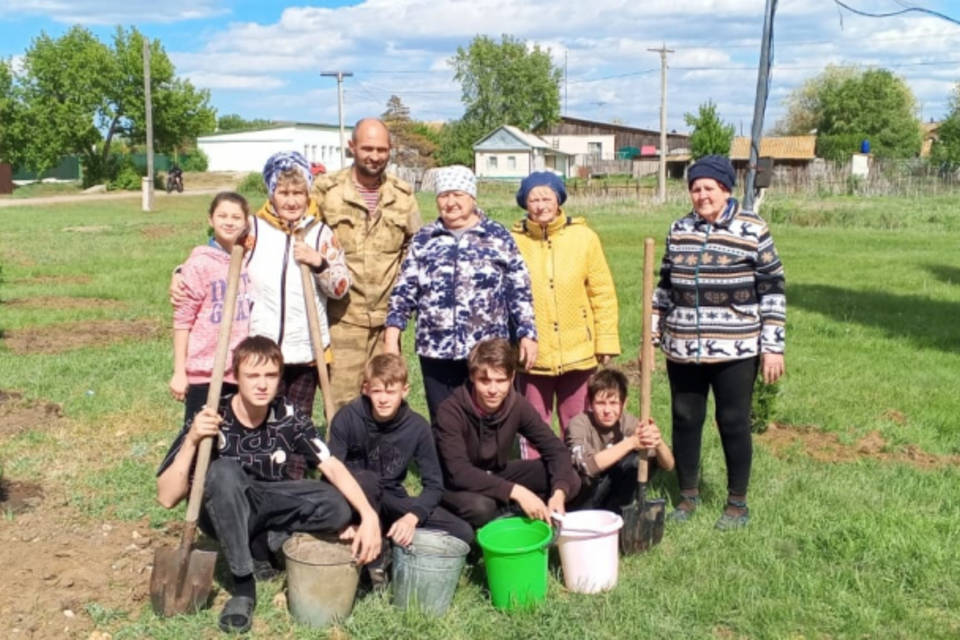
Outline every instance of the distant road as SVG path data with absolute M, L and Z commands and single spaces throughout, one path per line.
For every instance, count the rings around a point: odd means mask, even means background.
M 14 198 L 10 197 L 0 198 L 0 208 L 40 205 L 49 205 L 110 200 L 141 199 L 141 192 L 137 191 L 116 192 L 39 197 L 31 198 Z M 191 189 L 187 188 L 182 194 L 172 193 L 168 194 L 162 190 L 155 190 L 155 198 L 179 197 L 193 195 L 215 195 L 221 191 L 234 189 L 235 185 L 223 185 L 225 186 Z

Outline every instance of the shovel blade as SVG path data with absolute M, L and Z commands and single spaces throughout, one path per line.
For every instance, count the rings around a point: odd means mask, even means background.
M 664 529 L 665 499 L 647 500 L 641 498 L 623 509 L 622 516 L 624 522 L 621 532 L 621 546 L 624 554 L 628 554 L 646 551 L 661 541 Z
M 212 587 L 217 552 L 180 547 L 178 548 L 158 548 L 155 552 L 154 562 L 150 584 L 151 603 L 156 615 L 167 617 L 183 613 L 195 613 L 205 605 Z

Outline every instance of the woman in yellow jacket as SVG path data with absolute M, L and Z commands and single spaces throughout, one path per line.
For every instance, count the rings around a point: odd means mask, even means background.
M 539 351 L 533 366 L 519 378 L 520 390 L 548 425 L 552 424 L 553 409 L 556 404 L 562 436 L 571 419 L 587 409 L 587 380 L 599 364 L 604 364 L 620 353 L 618 329 L 618 307 L 614 283 L 598 237 L 586 224 L 584 218 L 569 218 L 561 208 L 567 196 L 563 181 L 553 172 L 534 172 L 522 181 L 516 197 L 518 205 L 527 210 L 527 217 L 515 224 L 511 232 L 530 272 L 532 282 L 535 319 L 539 341 Z M 521 439 L 521 454 L 526 459 L 538 457 L 537 451 Z

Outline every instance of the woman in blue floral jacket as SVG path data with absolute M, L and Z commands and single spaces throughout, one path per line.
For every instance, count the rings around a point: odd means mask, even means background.
M 525 368 L 532 366 L 537 354 L 536 332 L 529 273 L 510 233 L 500 224 L 488 218 L 476 205 L 476 178 L 469 168 L 455 164 L 436 171 L 438 219 L 422 227 L 412 240 L 390 299 L 385 332 L 385 351 L 400 353 L 400 335 L 412 313 L 417 312 L 416 347 L 420 360 L 429 412 L 432 420 L 441 402 L 468 378 L 466 359 L 474 344 L 492 338 L 505 338 L 519 342 L 520 358 Z

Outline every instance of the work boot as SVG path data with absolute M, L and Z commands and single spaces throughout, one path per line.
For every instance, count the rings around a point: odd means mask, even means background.
M 687 495 L 681 494 L 683 499 L 667 517 L 673 522 L 678 523 L 683 523 L 688 521 L 699 506 L 701 502 L 700 494 L 694 495 Z
M 715 524 L 715 528 L 722 531 L 739 529 L 747 526 L 749 519 L 749 509 L 745 501 L 728 499 L 727 504 L 722 514 Z

